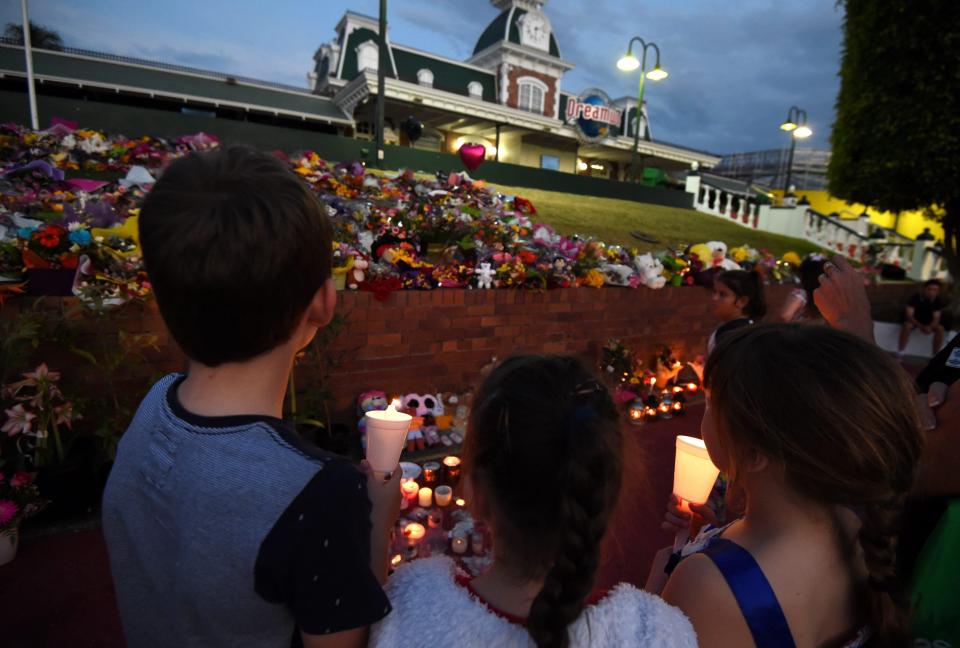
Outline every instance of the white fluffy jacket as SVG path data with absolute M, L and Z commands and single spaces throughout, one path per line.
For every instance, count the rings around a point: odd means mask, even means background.
M 394 610 L 373 628 L 369 645 L 375 647 L 429 647 L 528 648 L 534 645 L 526 629 L 495 614 L 482 602 L 473 597 L 468 590 L 455 582 L 455 564 L 447 557 L 440 556 L 419 560 L 400 567 L 387 583 L 386 590 Z M 669 605 L 659 598 L 627 584 L 620 584 L 595 605 L 589 606 L 571 627 L 571 646 L 613 647 L 640 646 L 647 648 L 697 648 L 696 636 L 690 623 L 681 611 Z

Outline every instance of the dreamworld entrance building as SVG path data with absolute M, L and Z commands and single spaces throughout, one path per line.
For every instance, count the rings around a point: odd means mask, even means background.
M 446 164 L 444 154 L 455 153 L 463 142 L 484 144 L 487 159 L 504 163 L 503 174 L 518 164 L 540 174 L 545 169 L 582 176 L 582 192 L 607 192 L 595 182 L 601 178 L 619 180 L 627 178 L 636 127 L 640 129 L 639 150 L 642 166 L 657 173 L 683 172 L 695 165 L 707 170 L 720 162 L 720 157 L 653 139 L 645 108 L 638 118 L 635 98 L 612 99 L 598 88 L 572 90 L 563 86 L 563 77 L 574 65 L 565 59 L 545 9 L 546 0 L 492 0 L 492 21 L 480 32 L 473 54 L 463 62 L 390 41 L 387 31 L 389 63 L 385 71 L 386 141 L 401 164 L 415 159 Z M 314 147 L 330 156 L 361 156 L 372 147 L 365 141 L 373 138 L 378 66 L 378 23 L 374 18 L 347 11 L 335 26 L 335 38 L 316 50 L 313 67 L 305 60 L 306 85 L 297 86 L 232 74 L 67 47 L 56 50 L 35 49 L 32 57 L 42 125 L 54 117 L 73 119 L 84 126 L 135 135 L 173 136 L 200 130 L 265 147 L 289 150 Z M 0 120 L 28 123 L 24 49 L 13 41 L 0 39 Z M 404 125 L 413 119 L 421 136 L 413 141 Z
M 692 164 L 708 169 L 720 162 L 719 156 L 653 140 L 645 104 L 638 120 L 636 98 L 624 97 L 613 100 L 603 91 L 594 87 L 575 94 L 563 86 L 563 75 L 575 65 L 563 58 L 558 39 L 544 10 L 545 0 L 490 0 L 499 13 L 480 34 L 471 57 L 461 62 L 391 41 L 388 27 L 389 64 L 386 72 L 386 142 L 454 153 L 465 141 L 485 144 L 488 159 L 527 166 L 625 180 L 634 144 L 634 129 L 640 127 L 639 153 L 644 166 L 669 172 L 689 169 Z M 347 11 L 336 27 L 336 39 L 318 48 L 309 81 L 314 92 L 326 96 L 354 120 L 354 136 L 373 137 L 378 65 L 378 23 L 374 18 Z M 411 117 L 423 126 L 423 134 L 413 143 L 403 127 Z

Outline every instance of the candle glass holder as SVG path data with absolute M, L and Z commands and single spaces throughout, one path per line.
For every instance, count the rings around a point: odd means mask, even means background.
M 456 486 L 459 482 L 461 475 L 461 458 L 451 455 L 443 458 L 443 479 L 446 484 L 452 486 Z
M 440 485 L 435 488 L 434 493 L 435 503 L 440 507 L 445 507 L 451 504 L 453 496 L 453 489 L 447 485 Z
M 466 553 L 468 548 L 468 542 L 466 537 L 462 535 L 456 535 L 451 537 L 451 549 L 454 554 L 458 555 L 462 555 Z
M 422 477 L 424 485 L 432 485 L 438 482 L 440 470 L 440 463 L 430 461 L 423 464 L 423 473 Z

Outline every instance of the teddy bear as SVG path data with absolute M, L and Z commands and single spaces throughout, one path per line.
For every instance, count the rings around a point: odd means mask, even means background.
M 640 276 L 640 283 L 649 288 L 656 289 L 662 289 L 666 283 L 666 279 L 663 275 L 663 266 L 659 259 L 655 258 L 651 253 L 636 256 L 634 260 L 634 265 Z
M 474 271 L 478 276 L 478 280 L 477 287 L 483 289 L 488 289 L 492 287 L 494 277 L 496 273 L 492 268 L 490 262 L 484 262 Z
M 369 266 L 369 262 L 364 258 L 360 256 L 356 256 L 352 267 L 348 273 L 347 280 L 347 284 L 348 288 L 355 290 L 366 280 L 366 271 Z

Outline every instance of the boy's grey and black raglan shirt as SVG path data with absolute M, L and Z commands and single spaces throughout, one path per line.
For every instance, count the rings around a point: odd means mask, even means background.
M 230 646 L 283 647 L 299 643 L 299 632 L 326 634 L 369 625 L 389 613 L 390 604 L 370 568 L 370 508 L 365 477 L 348 461 L 305 444 L 285 421 L 264 416 L 201 417 L 185 411 L 175 396 L 183 375 L 170 375 L 160 380 L 147 395 L 123 438 L 104 494 L 103 524 L 124 632 L 130 646 Z

